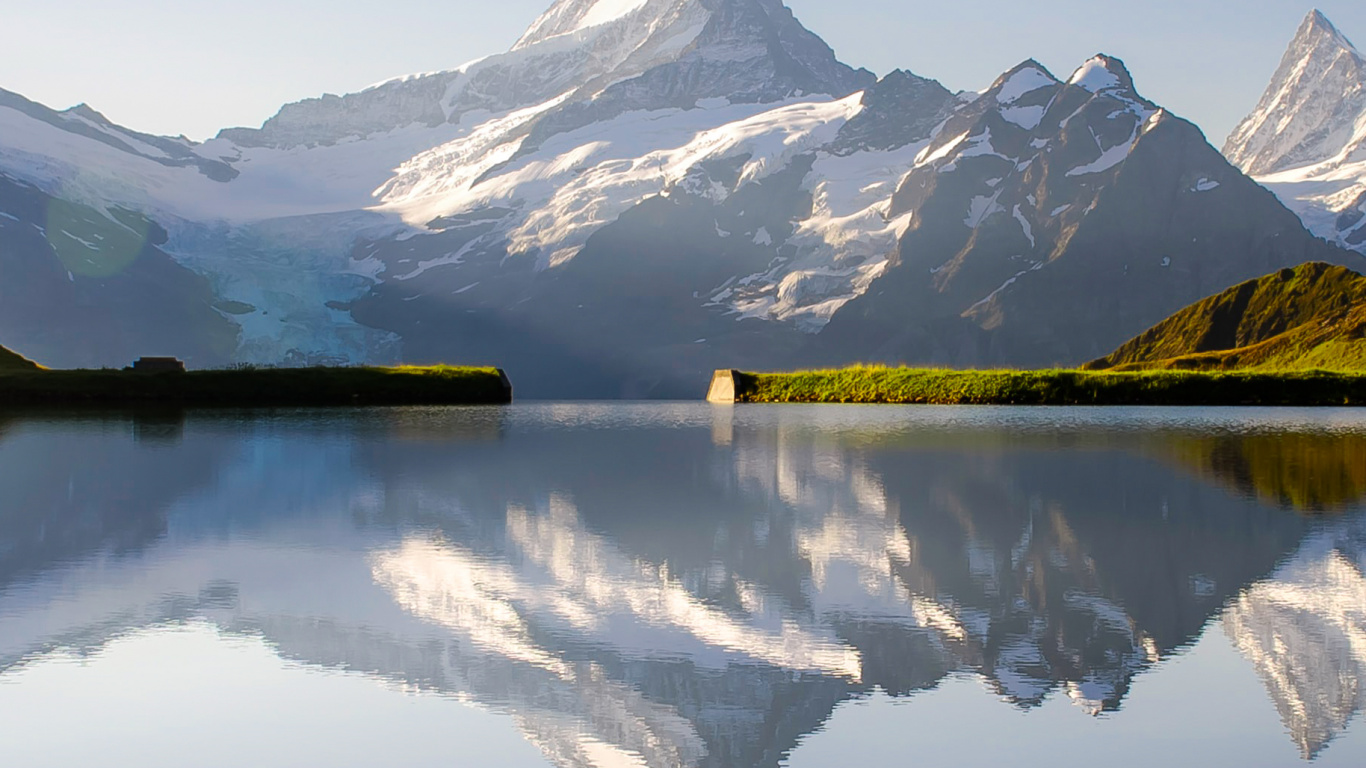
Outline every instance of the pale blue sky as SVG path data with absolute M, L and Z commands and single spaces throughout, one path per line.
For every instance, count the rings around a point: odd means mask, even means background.
M 284 103 L 328 92 L 345 93 L 403 73 L 451 69 L 470 59 L 505 50 L 551 0 L 235 0 L 226 3 L 201 0 L 63 0 L 45 3 L 17 0 L 5 9 L 0 48 L 0 86 L 61 109 L 85 101 L 117 122 L 148 132 L 206 138 L 227 125 L 259 125 Z M 1125 58 L 1143 94 L 1201 125 L 1216 145 L 1255 104 L 1296 27 L 1313 5 L 1295 0 L 1030 0 L 958 0 L 954 2 L 907 0 L 787 0 L 800 19 L 829 42 L 845 62 L 881 73 L 904 67 L 957 90 L 985 88 L 998 73 L 1029 57 L 1036 58 L 1062 76 L 1096 51 Z M 1318 6 L 1353 40 L 1366 40 L 1366 1 L 1320 0 Z

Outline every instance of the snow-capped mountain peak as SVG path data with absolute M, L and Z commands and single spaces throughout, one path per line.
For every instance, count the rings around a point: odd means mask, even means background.
M 640 11 L 647 6 L 667 5 L 695 4 L 695 0 L 664 0 L 663 4 L 657 0 L 559 0 L 535 21 L 513 47 L 514 52 L 553 38 L 574 33 L 623 19 Z
M 1223 151 L 1230 161 L 1269 187 L 1298 214 L 1313 233 L 1351 249 L 1366 250 L 1366 125 L 1366 57 L 1318 10 L 1305 18 L 1258 106 L 1232 133 Z
M 1256 176 L 1332 159 L 1365 137 L 1360 124 L 1366 116 L 1366 60 L 1343 34 L 1319 11 L 1313 11 L 1305 18 L 1257 108 L 1233 131 L 1224 150 L 1227 157 L 1244 171 Z
M 1083 64 L 1069 79 L 1069 84 L 1077 86 L 1094 93 L 1116 90 L 1131 90 L 1133 86 L 1132 78 L 1127 68 L 1121 60 L 1102 54 L 1098 54 Z
M 450 71 L 396 79 L 348 96 L 329 95 L 288 105 L 259 129 L 233 128 L 219 135 L 241 146 L 285 148 L 336 144 L 412 126 L 456 125 L 469 114 L 513 112 L 562 98 L 564 107 L 555 118 L 528 128 L 532 148 L 549 136 L 633 110 L 695 106 L 700 99 L 724 98 L 737 103 L 773 103 L 792 96 L 817 93 L 841 99 L 870 85 L 877 79 L 870 73 L 843 65 L 821 39 L 803 27 L 780 0 L 559 0 L 529 28 L 511 51 L 477 60 Z

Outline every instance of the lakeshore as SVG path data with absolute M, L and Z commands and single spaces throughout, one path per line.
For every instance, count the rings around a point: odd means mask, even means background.
M 1067 369 L 1027 371 L 1005 370 L 985 371 L 861 366 L 842 369 L 778 373 L 756 373 L 733 370 L 716 371 L 706 399 L 715 403 L 802 403 L 1069 406 L 1366 406 L 1366 374 L 1325 371 L 1267 372 L 1144 371 L 1140 372 L 1087 371 Z
M 503 371 L 496 368 L 440 366 L 404 367 L 286 368 L 247 368 L 182 372 L 172 371 L 148 373 L 129 370 L 25 370 L 0 373 L 0 407 L 167 405 L 193 407 L 316 407 L 425 405 L 477 405 L 504 404 L 512 402 L 512 385 Z

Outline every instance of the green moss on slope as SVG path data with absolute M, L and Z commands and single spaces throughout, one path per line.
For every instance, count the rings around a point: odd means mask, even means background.
M 1247 282 L 1188 307 L 1122 346 L 1111 355 L 1086 365 L 1086 369 L 1127 371 L 1151 369 L 1216 370 L 1311 370 L 1366 371 L 1366 278 L 1347 268 L 1320 263 L 1309 263 Z

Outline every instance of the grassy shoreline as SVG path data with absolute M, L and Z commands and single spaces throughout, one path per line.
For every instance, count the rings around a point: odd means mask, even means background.
M 1173 405 L 1196 406 L 1246 405 L 1261 406 L 1366 406 L 1366 374 L 1321 371 L 1271 372 L 1213 372 L 1165 371 L 1123 372 L 1067 370 L 1011 371 L 966 371 L 858 366 L 846 369 L 784 373 L 717 372 L 709 399 L 726 403 L 732 386 L 734 403 L 818 403 L 964 405 Z
M 111 370 L 51 370 L 17 371 L 0 374 L 0 407 L 166 405 L 196 407 L 330 407 L 364 405 L 455 405 L 504 404 L 512 401 L 512 388 L 502 371 L 495 368 L 437 366 L 384 368 L 372 367 L 280 369 L 252 369 L 151 373 Z

